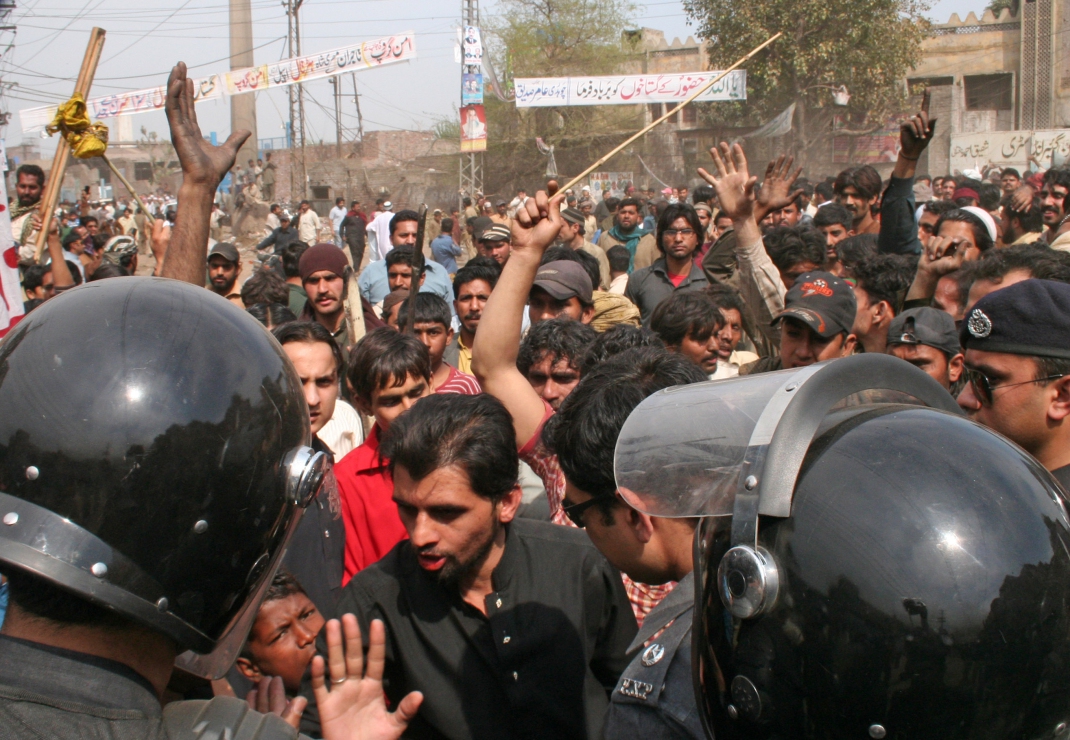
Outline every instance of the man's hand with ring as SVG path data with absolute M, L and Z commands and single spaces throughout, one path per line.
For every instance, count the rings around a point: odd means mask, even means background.
M 326 623 L 326 633 L 328 658 L 326 664 L 322 656 L 314 656 L 311 668 L 311 680 L 320 716 L 322 734 L 325 740 L 394 740 L 400 737 L 415 716 L 424 696 L 419 692 L 413 692 L 401 699 L 395 712 L 387 711 L 382 684 L 385 661 L 385 628 L 381 620 L 372 620 L 370 627 L 366 672 L 360 628 L 354 615 L 344 614 L 341 622 L 332 619 Z M 330 673 L 330 691 L 325 680 L 328 669 Z M 342 637 L 343 630 L 345 634 L 345 646 Z

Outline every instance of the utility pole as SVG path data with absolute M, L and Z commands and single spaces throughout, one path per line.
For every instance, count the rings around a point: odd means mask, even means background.
M 246 68 L 254 66 L 251 0 L 229 0 L 230 47 L 230 70 Z M 238 153 L 237 162 L 239 166 L 244 165 L 250 158 L 255 162 L 258 157 L 258 143 L 255 92 L 230 97 L 232 131 L 242 129 L 249 130 L 252 134 Z
M 288 85 L 288 95 L 291 145 L 290 154 L 290 201 L 299 201 L 307 197 L 307 180 L 305 154 L 305 128 L 303 84 Z M 299 11 L 304 0 L 286 0 L 285 5 L 288 23 L 287 53 L 290 60 L 301 55 L 299 20 Z
M 329 78 L 334 90 L 333 96 L 334 98 L 334 107 L 336 127 L 336 155 L 338 159 L 342 159 L 342 146 L 343 132 L 341 119 L 340 98 L 341 100 L 340 80 L 336 75 Z
M 363 144 L 363 140 L 364 132 L 363 128 L 362 117 L 359 100 L 359 95 L 357 91 L 356 73 L 351 73 L 354 99 L 358 121 L 358 136 L 362 146 Z M 363 149 L 360 150 L 363 154 Z
M 460 181 L 458 206 L 462 214 L 464 210 L 463 201 L 464 195 L 473 196 L 477 192 L 481 192 L 483 187 L 483 152 L 460 152 Z M 462 40 L 465 26 L 479 26 L 479 0 L 462 0 Z M 478 65 L 462 66 L 463 73 L 479 74 L 481 69 Z

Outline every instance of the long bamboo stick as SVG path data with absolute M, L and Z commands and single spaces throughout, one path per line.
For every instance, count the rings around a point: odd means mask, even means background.
M 585 177 L 623 150 L 627 146 L 648 132 L 674 115 L 685 106 L 692 102 L 725 77 L 748 61 L 784 34 L 778 32 L 736 62 L 706 84 L 701 87 L 674 108 L 633 135 L 594 163 L 559 189 L 561 191 L 566 191 L 575 186 Z
M 52 167 L 49 173 L 45 191 L 41 199 L 42 207 L 40 215 L 42 226 L 37 238 L 35 259 L 39 262 L 46 245 L 51 220 L 59 199 L 66 168 L 71 155 L 70 145 L 62 137 L 58 144 Z M 75 86 L 74 93 L 80 93 L 87 98 L 101 54 L 106 32 L 97 26 L 92 31 Z

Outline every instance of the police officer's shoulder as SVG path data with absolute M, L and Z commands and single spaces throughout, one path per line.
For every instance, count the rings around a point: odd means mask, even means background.
M 245 701 L 232 697 L 220 696 L 209 700 L 181 701 L 168 704 L 163 708 L 163 721 L 169 740 L 200 740 L 213 737 L 223 738 L 227 737 L 254 740 L 309 740 L 275 714 L 263 714 L 251 709 Z

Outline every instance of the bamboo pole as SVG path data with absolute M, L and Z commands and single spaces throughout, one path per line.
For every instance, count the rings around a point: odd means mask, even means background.
M 748 61 L 784 34 L 778 32 L 740 59 L 709 82 L 701 87 L 674 108 L 633 135 L 611 151 L 599 159 L 559 189 L 559 191 L 566 191 L 576 186 L 581 180 L 642 136 L 677 113 L 683 107 L 692 102 L 725 77 Z
M 118 169 L 105 153 L 100 156 L 115 175 L 126 188 L 144 214 L 150 227 L 151 227 L 155 220 L 137 193 L 133 186 Z
M 35 259 L 39 262 L 46 245 L 51 219 L 58 203 L 66 168 L 71 156 L 71 146 L 61 137 L 48 178 L 45 191 L 42 197 L 42 208 L 40 215 L 42 226 L 37 238 Z M 74 92 L 80 93 L 87 98 L 101 54 L 106 32 L 98 27 L 93 27 L 90 38 L 76 82 Z

